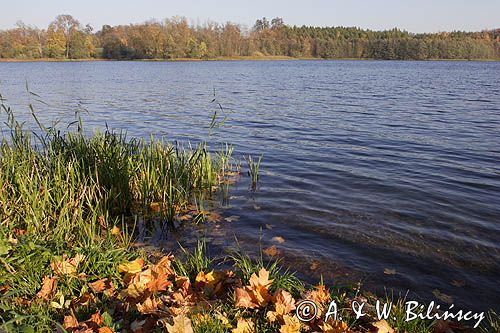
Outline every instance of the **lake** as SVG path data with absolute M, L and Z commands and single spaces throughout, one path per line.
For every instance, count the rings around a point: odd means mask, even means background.
M 151 134 L 183 142 L 209 140 L 213 149 L 219 141 L 233 143 L 237 157 L 264 155 L 259 186 L 255 192 L 248 189 L 248 176 L 235 185 L 224 207 L 224 216 L 238 216 L 220 227 L 203 229 L 217 247 L 224 248 L 238 238 L 242 247 L 254 251 L 275 244 L 272 237 L 282 237 L 285 242 L 277 245 L 292 268 L 311 281 L 318 281 L 322 274 L 327 281 L 361 281 L 369 289 L 383 293 L 384 286 L 427 300 L 452 298 L 456 305 L 473 309 L 500 308 L 500 62 L 295 61 L 215 62 L 68 62 L 0 63 L 0 91 L 21 119 L 29 120 L 27 84 L 46 104 L 34 102 L 39 118 L 46 123 L 59 118 L 69 124 L 77 109 L 91 128 L 107 126 L 127 131 L 128 136 L 148 138 Z M 213 112 L 219 108 L 212 102 L 214 91 L 228 121 L 208 138 L 208 128 Z

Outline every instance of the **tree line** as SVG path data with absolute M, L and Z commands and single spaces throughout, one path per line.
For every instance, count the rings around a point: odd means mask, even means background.
M 19 22 L 14 29 L 0 31 L 0 58 L 33 59 L 47 58 L 60 59 L 87 59 L 91 58 L 114 59 L 177 59 L 181 58 L 206 59 L 221 57 L 260 56 L 279 56 L 336 59 L 340 58 L 417 60 L 434 59 L 500 59 L 500 29 L 477 32 L 464 32 L 460 31 L 416 34 L 396 29 L 381 31 L 375 31 L 351 27 L 328 27 L 294 26 L 286 25 L 281 18 L 268 19 L 264 18 L 257 20 L 254 26 L 249 28 L 230 22 L 223 24 L 212 22 L 197 25 L 191 24 L 183 17 L 175 17 L 163 20 L 153 20 L 138 24 L 112 26 L 105 25 L 97 32 L 89 25 L 83 25 L 71 15 L 59 15 L 45 30 Z

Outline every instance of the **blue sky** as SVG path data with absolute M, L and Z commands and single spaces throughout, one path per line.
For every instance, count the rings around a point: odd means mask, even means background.
M 124 24 L 141 22 L 153 18 L 160 19 L 177 15 L 184 16 L 195 22 L 203 22 L 209 19 L 219 22 L 230 21 L 252 26 L 256 19 L 264 16 L 269 18 L 280 16 L 290 25 L 355 26 L 379 30 L 397 27 L 414 32 L 429 32 L 455 30 L 478 30 L 500 27 L 500 0 L 325 0 L 225 0 L 213 1 L 191 0 L 84 0 L 4 0 L 1 6 L 0 17 L 0 29 L 12 28 L 18 20 L 40 27 L 45 27 L 58 14 L 71 14 L 85 24 L 89 23 L 99 29 L 104 24 Z

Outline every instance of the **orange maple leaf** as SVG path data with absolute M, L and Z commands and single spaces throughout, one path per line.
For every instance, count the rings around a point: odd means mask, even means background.
M 51 277 L 45 276 L 43 279 L 41 290 L 37 293 L 37 297 L 41 298 L 47 301 L 51 298 L 55 290 L 57 285 L 57 281 L 55 277 L 49 278 Z
M 107 294 L 112 294 L 114 290 L 114 286 L 112 282 L 109 278 L 104 278 L 91 283 L 89 283 L 89 286 L 94 293 L 101 293 L 103 292 Z

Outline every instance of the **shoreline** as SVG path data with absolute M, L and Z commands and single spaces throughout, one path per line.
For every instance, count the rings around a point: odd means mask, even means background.
M 330 59 L 310 57 L 269 56 L 256 57 L 252 56 L 239 56 L 237 57 L 221 57 L 201 59 L 202 58 L 186 58 L 164 59 L 114 59 L 94 58 L 72 59 L 42 58 L 25 59 L 9 58 L 0 58 L 0 63 L 13 63 L 36 62 L 118 62 L 206 62 L 229 61 L 305 61 L 303 60 L 312 61 L 389 61 L 412 62 L 450 61 L 457 62 L 499 62 L 500 59 L 408 59 L 404 60 L 400 59 L 386 59 L 364 58 L 334 58 Z

